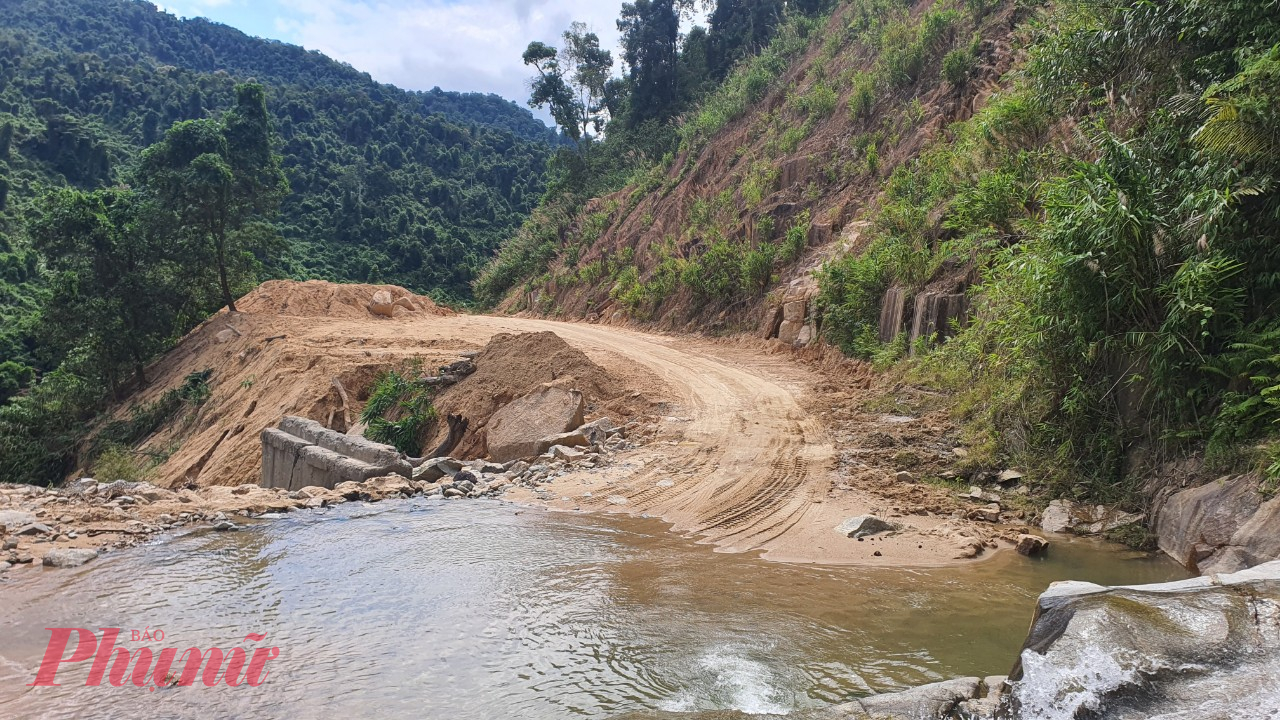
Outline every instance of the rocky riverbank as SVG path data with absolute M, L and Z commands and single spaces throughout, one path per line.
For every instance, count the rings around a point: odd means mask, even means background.
M 42 488 L 26 485 L 0 484 L 0 573 L 22 566 L 77 567 L 104 553 L 142 543 L 160 534 L 184 528 L 208 527 L 216 531 L 235 531 L 245 519 L 304 509 L 317 509 L 352 501 L 374 502 L 420 496 L 454 499 L 496 497 L 517 486 L 545 496 L 539 487 L 569 472 L 601 469 L 619 453 L 640 447 L 644 436 L 635 425 L 619 427 L 605 417 L 559 437 L 531 462 L 519 460 L 501 464 L 483 460 L 463 461 L 443 457 L 419 466 L 412 480 L 395 474 L 362 482 L 344 482 L 331 489 L 315 486 L 292 491 L 265 488 L 252 484 L 169 490 L 144 482 L 101 483 L 91 478 L 81 479 L 64 488 Z

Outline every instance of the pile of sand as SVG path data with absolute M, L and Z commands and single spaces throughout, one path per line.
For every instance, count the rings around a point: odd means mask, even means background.
M 469 428 L 454 457 L 476 456 L 483 453 L 483 429 L 493 414 L 508 403 L 546 385 L 581 391 L 589 404 L 596 404 L 617 398 L 623 393 L 622 386 L 581 351 L 571 346 L 553 332 L 495 335 L 475 359 L 476 372 L 440 394 L 433 403 L 442 416 L 461 415 L 469 421 Z M 434 436 L 425 446 L 434 447 L 447 434 L 443 423 L 438 423 Z
M 354 319 L 370 317 L 369 302 L 377 291 L 389 291 L 393 300 L 406 299 L 416 310 L 442 316 L 453 314 L 449 310 L 439 307 L 429 298 L 416 295 L 396 285 L 338 284 L 321 281 L 302 282 L 279 280 L 264 283 L 237 302 L 237 309 L 243 313 L 303 317 L 320 317 Z

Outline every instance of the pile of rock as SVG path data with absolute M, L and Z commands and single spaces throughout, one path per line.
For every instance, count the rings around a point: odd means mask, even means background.
M 636 444 L 628 438 L 628 432 L 635 424 L 619 427 L 608 417 L 580 425 L 573 430 L 530 440 L 519 440 L 521 450 L 515 451 L 512 444 L 502 445 L 507 451 L 496 455 L 507 458 L 504 463 L 493 460 L 462 461 L 446 457 L 428 461 L 414 470 L 414 480 L 426 484 L 425 493 L 451 499 L 494 497 L 514 486 L 534 488 L 574 470 L 593 468 L 606 464 L 614 453 L 634 448 Z M 519 452 L 520 457 L 510 458 L 513 452 Z

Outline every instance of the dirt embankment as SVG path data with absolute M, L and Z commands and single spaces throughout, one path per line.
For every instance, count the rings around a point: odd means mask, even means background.
M 446 365 L 464 353 L 474 354 L 478 371 L 435 398 L 441 413 L 462 412 L 472 416 L 469 454 L 483 454 L 485 421 L 505 402 L 546 384 L 581 390 L 587 398 L 587 416 L 640 421 L 648 441 L 615 455 L 603 466 L 570 469 L 546 484 L 512 490 L 507 497 L 560 509 L 648 514 L 665 518 L 677 532 L 695 535 L 725 551 L 762 551 L 766 558 L 790 561 L 901 566 L 952 563 L 997 545 L 1013 528 L 970 521 L 966 504 L 949 491 L 897 475 L 907 451 L 917 452 L 915 469 L 934 471 L 950 462 L 951 431 L 944 418 L 893 418 L 868 409 L 872 377 L 866 368 L 815 348 L 799 356 L 758 339 L 714 340 L 647 334 L 617 328 L 529 319 L 458 315 L 399 289 L 359 286 L 339 288 L 323 283 L 271 283 L 241 301 L 241 313 L 221 313 L 191 333 L 178 348 L 151 369 L 153 386 L 132 401 L 149 402 L 193 372 L 212 369 L 209 400 L 144 442 L 139 450 L 167 455 L 147 479 L 166 489 L 199 493 L 198 506 L 238 497 L 202 497 L 258 481 L 261 458 L 259 434 L 286 415 L 303 415 L 342 432 L 354 425 L 374 378 L 383 369 L 418 363 L 424 370 Z M 834 530 L 846 519 L 872 513 L 901 526 L 900 531 L 858 541 Z M 384 318 L 358 307 L 379 289 L 411 301 L 415 308 Z

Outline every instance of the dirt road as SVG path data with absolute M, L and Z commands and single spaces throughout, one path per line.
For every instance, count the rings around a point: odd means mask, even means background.
M 512 318 L 460 317 L 445 320 L 467 336 L 499 331 L 512 332 L 553 331 L 607 368 L 626 361 L 641 364 L 664 382 L 675 405 L 662 420 L 661 440 L 631 453 L 622 462 L 598 472 L 580 472 L 561 479 L 546 488 L 555 499 L 542 501 L 554 507 L 654 515 L 672 524 L 675 532 L 694 534 L 728 552 L 759 550 L 770 560 L 832 564 L 921 565 L 950 563 L 977 535 L 965 537 L 939 517 L 913 516 L 908 519 L 892 511 L 888 499 L 849 487 L 841 492 L 834 445 L 822 421 L 805 410 L 802 399 L 822 378 L 783 356 L 690 338 L 657 336 L 613 327 Z M 838 535 L 833 529 L 848 517 L 874 513 L 910 527 L 894 536 L 861 542 Z M 529 502 L 539 499 L 535 493 L 523 489 L 516 497 Z
M 178 448 L 153 475 L 160 485 L 234 485 L 256 481 L 260 459 L 258 433 L 288 413 L 332 420 L 355 414 L 331 387 L 332 380 L 350 387 L 367 385 L 378 370 L 410 358 L 421 358 L 427 367 L 484 346 L 494 334 L 551 331 L 586 354 L 634 393 L 658 402 L 656 441 L 623 454 L 606 468 L 572 473 L 538 489 L 513 491 L 509 498 L 561 509 L 645 514 L 664 518 L 676 532 L 697 535 L 725 552 L 761 551 L 770 560 L 894 566 L 944 564 L 970 554 L 993 536 L 991 530 L 915 507 L 902 507 L 900 488 L 893 487 L 892 468 L 862 463 L 858 474 L 838 464 L 837 444 L 826 420 L 806 410 L 818 394 L 833 392 L 832 379 L 782 353 L 769 353 L 758 346 L 643 333 L 617 327 L 420 311 L 380 319 L 328 295 L 336 286 L 309 283 L 271 286 L 268 301 L 244 303 L 259 310 L 214 317 L 152 369 L 153 387 L 138 400 L 148 401 L 192 372 L 215 367 L 213 398 L 167 443 Z M 889 538 L 853 540 L 834 532 L 843 519 L 873 513 L 907 527 Z M 911 491 L 945 495 L 943 491 L 916 485 Z

